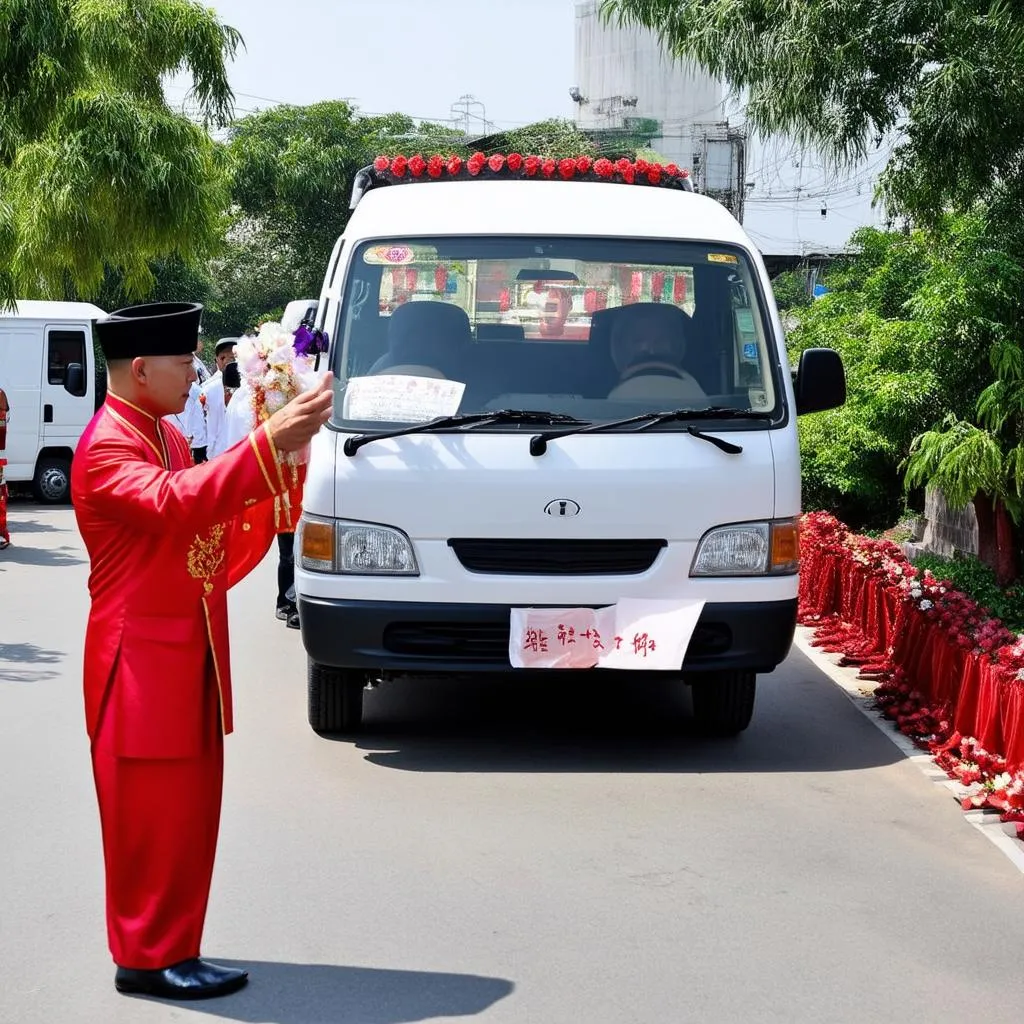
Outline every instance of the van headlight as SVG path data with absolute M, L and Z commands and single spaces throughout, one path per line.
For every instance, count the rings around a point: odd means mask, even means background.
M 297 542 L 299 563 L 302 568 L 313 572 L 365 575 L 419 575 L 418 567 L 410 540 L 402 531 L 387 526 L 343 520 L 335 520 L 303 515 L 299 525 Z
M 730 576 L 791 575 L 799 571 L 799 528 L 797 519 L 777 520 L 735 524 L 715 528 L 707 532 L 699 543 L 690 572 L 691 577 Z

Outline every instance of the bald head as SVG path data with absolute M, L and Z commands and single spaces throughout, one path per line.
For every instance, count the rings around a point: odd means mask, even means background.
M 117 359 L 108 361 L 109 390 L 117 396 L 141 408 L 157 417 L 179 413 L 184 410 L 191 384 L 197 379 L 192 354 L 179 355 L 141 356 L 130 359 Z

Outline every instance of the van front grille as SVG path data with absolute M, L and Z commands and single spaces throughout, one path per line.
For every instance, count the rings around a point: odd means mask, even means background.
M 648 571 L 667 542 L 662 539 L 611 540 L 503 539 L 451 539 L 447 542 L 464 568 L 472 572 L 505 575 L 635 575 Z

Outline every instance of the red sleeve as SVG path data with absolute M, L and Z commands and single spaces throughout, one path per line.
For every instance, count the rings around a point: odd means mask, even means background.
M 290 466 L 283 474 L 290 484 L 292 480 L 298 481 L 289 487 L 285 495 L 266 500 L 250 506 L 232 523 L 231 541 L 228 547 L 228 587 L 233 586 L 251 572 L 263 559 L 279 533 L 295 531 L 301 514 L 301 504 L 307 467 L 303 465 L 294 470 Z
M 94 439 L 86 454 L 77 497 L 94 508 L 97 513 L 145 531 L 194 533 L 242 514 L 247 507 L 266 502 L 287 489 L 279 469 L 276 449 L 264 425 L 224 454 L 200 465 L 173 471 L 139 459 L 138 446 L 131 438 L 114 435 Z

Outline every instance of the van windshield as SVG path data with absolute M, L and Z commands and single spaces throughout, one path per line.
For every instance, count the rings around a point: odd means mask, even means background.
M 762 420 L 781 412 L 777 357 L 753 268 L 743 251 L 727 245 L 598 238 L 469 237 L 368 241 L 353 251 L 337 325 L 333 367 L 338 382 L 335 421 L 342 428 L 371 429 L 387 424 L 422 423 L 437 417 L 513 409 L 545 412 L 590 423 L 671 409 L 719 407 L 757 413 Z M 485 428 L 494 430 L 536 429 L 498 420 Z M 658 429 L 682 429 L 678 421 Z

